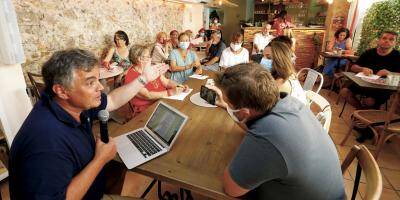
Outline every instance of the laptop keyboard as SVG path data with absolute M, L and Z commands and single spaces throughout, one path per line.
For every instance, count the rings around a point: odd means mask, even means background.
M 145 158 L 150 156 L 161 151 L 161 148 L 157 145 L 155 143 L 152 139 L 150 139 L 148 135 L 142 130 L 140 130 L 131 134 L 127 135 L 128 138 L 141 153 Z

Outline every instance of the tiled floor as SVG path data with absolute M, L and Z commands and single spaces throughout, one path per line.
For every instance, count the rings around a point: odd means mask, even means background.
M 400 200 L 400 139 L 395 139 L 385 145 L 378 161 L 382 174 L 383 184 L 382 200 Z M 349 116 L 354 109 L 348 104 L 342 118 L 337 117 L 343 102 L 340 102 L 339 105 L 335 105 L 336 94 L 332 92 L 331 96 L 327 96 L 328 91 L 322 90 L 320 93 L 328 99 L 331 104 L 333 112 L 330 130 L 330 134 L 335 144 L 338 151 L 339 157 L 342 161 L 350 149 L 353 144 L 358 144 L 355 140 L 355 136 L 357 133 L 353 131 L 354 136 L 351 136 L 344 146 L 338 145 L 346 134 L 349 122 Z M 136 173 L 128 172 L 126 175 L 122 195 L 125 196 L 139 197 L 144 191 L 152 179 L 150 178 Z M 350 196 L 353 188 L 356 166 L 354 162 L 343 176 L 347 194 Z M 366 187 L 365 182 L 365 178 L 362 177 L 357 199 L 361 199 L 364 197 Z M 163 183 L 163 191 L 167 190 L 171 192 L 178 193 L 179 189 L 173 185 L 167 183 Z M 155 185 L 145 199 L 154 200 L 158 199 L 157 194 L 157 188 Z M 3 199 L 7 199 L 7 191 L 8 185 L 6 184 L 1 187 Z M 195 200 L 206 200 L 211 199 L 197 194 L 193 194 Z M 111 134 L 113 129 L 117 128 L 119 125 L 115 123 L 111 122 L 109 127 Z M 366 142 L 366 146 L 370 149 L 373 154 L 375 148 L 370 142 Z

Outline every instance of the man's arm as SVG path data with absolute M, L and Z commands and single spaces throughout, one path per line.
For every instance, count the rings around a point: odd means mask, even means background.
M 227 167 L 224 172 L 223 180 L 224 192 L 230 196 L 237 197 L 242 196 L 251 190 L 243 188 L 236 183 L 232 178 L 229 172 L 229 170 Z
M 73 178 L 67 188 L 66 197 L 67 200 L 82 199 L 105 164 L 115 157 L 116 151 L 116 147 L 115 142 L 111 137 L 108 144 L 103 143 L 98 137 L 96 143 L 96 152 L 93 160 L 89 162 L 87 166 L 80 172 L 75 176 Z
M 144 87 L 144 83 L 146 83 L 154 80 L 157 78 L 167 70 L 163 65 L 154 65 L 150 66 L 150 65 L 145 67 L 141 76 L 140 76 L 135 80 L 127 84 L 115 89 L 112 91 L 110 93 L 107 97 L 107 105 L 106 110 L 111 111 L 112 111 L 120 107 L 125 104 L 131 99 Z
M 140 79 L 136 79 L 130 83 L 117 88 L 113 90 L 108 94 L 107 99 L 107 105 L 106 110 L 111 111 L 118 109 L 120 107 L 126 103 L 136 95 L 144 86 L 139 80 Z

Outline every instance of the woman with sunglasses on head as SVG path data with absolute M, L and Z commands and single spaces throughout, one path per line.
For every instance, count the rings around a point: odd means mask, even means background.
M 188 85 L 181 85 L 169 79 L 167 79 L 163 74 L 156 79 L 146 84 L 133 99 L 130 100 L 130 105 L 133 106 L 133 110 L 134 112 L 133 117 L 143 111 L 153 103 L 159 99 L 165 97 L 178 94 L 188 89 Z M 125 80 L 125 85 L 133 81 L 139 77 L 142 73 L 144 68 L 149 66 L 151 63 L 150 51 L 148 47 L 140 45 L 135 45 L 130 48 L 129 55 L 129 59 L 134 64 L 128 69 Z
M 179 48 L 173 50 L 170 54 L 170 58 L 171 64 L 170 62 L 171 79 L 179 83 L 185 82 L 188 78 L 190 76 L 194 74 L 202 74 L 202 68 L 199 59 L 194 51 L 190 50 L 189 47 L 190 44 L 189 37 L 186 33 L 181 33 L 178 37 L 179 44 Z

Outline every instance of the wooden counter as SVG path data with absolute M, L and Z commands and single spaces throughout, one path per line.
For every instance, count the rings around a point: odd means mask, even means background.
M 318 58 L 319 54 L 324 47 L 325 43 L 324 39 L 325 37 L 325 28 L 311 28 L 305 27 L 303 28 L 293 28 L 293 34 L 296 40 L 296 48 L 295 53 L 297 57 L 295 66 L 297 70 L 298 69 L 308 67 L 315 68 L 318 64 Z M 254 34 L 260 32 L 262 29 L 262 27 L 246 27 L 244 30 L 244 46 L 251 52 L 252 48 L 252 44 L 254 36 Z M 314 37 L 319 41 L 319 45 L 315 45 Z M 276 32 L 272 29 L 272 33 Z

